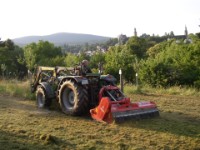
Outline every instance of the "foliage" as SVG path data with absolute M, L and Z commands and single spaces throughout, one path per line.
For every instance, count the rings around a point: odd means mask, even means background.
M 99 51 L 95 53 L 90 59 L 90 67 L 92 68 L 96 68 L 97 69 L 98 67 L 98 70 L 100 66 L 98 65 L 104 65 L 105 63 L 105 55 L 107 55 Z
M 166 41 L 156 44 L 148 49 L 147 52 L 146 51 L 148 57 L 155 58 L 156 55 L 162 51 L 165 51 L 166 49 L 167 48 L 171 46 L 171 45 L 174 41 L 174 39 L 170 39 L 172 40 L 168 40 L 166 43 Z
M 87 54 L 82 51 L 77 57 L 77 62 L 79 63 L 83 62 L 81 61 L 86 59 L 87 60 L 91 59 L 90 58 L 90 56 L 86 55 Z
M 26 46 L 24 50 L 24 59 L 25 57 L 26 66 L 29 70 L 33 70 L 35 66 L 36 60 L 36 54 L 34 53 L 34 49 L 36 49 L 36 44 L 34 43 L 31 44 Z
M 100 46 L 101 46 L 106 49 L 107 49 L 111 46 L 115 46 L 118 42 L 118 39 L 116 38 L 112 38 L 110 39 L 106 42 L 101 44 Z
M 126 44 L 127 49 L 132 53 L 132 54 L 137 56 L 137 58 L 141 59 L 145 57 L 148 45 L 146 39 L 142 38 L 135 37 L 131 37 L 131 39 L 130 37 Z
M 5 72 L 7 67 L 6 66 L 5 64 L 1 64 L 1 68 L 3 77 L 4 79 L 4 72 Z
M 176 40 L 169 40 L 171 41 L 166 41 L 154 46 L 154 47 L 149 49 L 148 53 L 150 57 L 146 60 L 141 61 L 140 74 L 140 78 L 143 83 L 145 83 L 149 84 L 153 86 L 161 86 L 184 85 L 194 85 L 194 83 L 198 84 L 198 82 L 200 75 L 200 41 L 198 40 L 194 40 L 193 43 L 187 44 L 186 44 L 182 42 L 178 44 L 177 45 Z
M 3 41 L 1 42 L 0 47 L 0 62 L 1 66 L 3 63 L 6 67 L 6 70 L 4 70 L 0 69 L 0 73 L 2 76 L 2 72 L 4 72 L 6 76 L 6 77 L 11 76 L 19 75 L 22 72 L 26 73 L 26 69 L 25 66 L 21 63 L 19 62 L 19 58 L 22 57 L 23 59 L 23 52 L 22 48 L 21 48 L 17 46 L 9 39 L 5 41 Z
M 199 32 L 195 34 L 197 35 L 196 36 L 200 39 L 200 32 Z
M 9 74 L 21 76 L 26 74 L 28 68 L 32 72 L 36 65 L 49 66 L 65 66 L 72 67 L 78 64 L 85 59 L 89 60 L 91 69 L 96 73 L 100 63 L 103 64 L 103 74 L 112 74 L 119 80 L 119 69 L 122 68 L 123 76 L 126 82 L 133 83 L 135 82 L 135 73 L 139 74 L 140 83 L 147 84 L 152 86 L 165 87 L 176 85 L 180 85 L 195 86 L 196 88 L 200 88 L 200 40 L 197 34 L 190 34 L 186 43 L 184 39 L 180 40 L 172 39 L 165 40 L 168 38 L 173 37 L 173 32 L 165 36 L 161 37 L 144 34 L 140 37 L 130 37 L 125 45 L 117 45 L 118 41 L 117 38 L 111 39 L 104 43 L 96 43 L 90 44 L 86 43 L 83 45 L 66 45 L 63 47 L 57 47 L 53 44 L 46 41 L 40 41 L 37 43 L 33 43 L 26 45 L 23 49 L 17 46 L 10 40 L 0 41 L 0 65 L 6 66 L 6 69 L 0 68 L 0 75 L 5 75 L 7 78 Z M 92 51 L 93 55 L 91 57 L 84 52 L 88 51 Z M 75 55 L 74 51 L 77 52 Z
M 71 67 L 79 63 L 78 61 L 78 57 L 75 55 L 71 53 L 67 53 L 66 57 L 65 58 L 65 62 L 67 67 Z
M 65 44 L 62 48 L 63 52 L 66 53 L 78 53 L 79 51 L 83 51 L 83 47 L 84 49 L 83 45 L 73 45 Z
M 122 45 L 120 46 L 110 47 L 108 51 L 105 56 L 105 73 L 109 73 L 113 75 L 119 79 L 119 69 L 122 69 L 123 75 L 124 79 L 129 82 L 130 80 L 131 82 L 135 79 L 133 78 L 134 72 L 133 65 L 135 56 L 126 48 L 127 47 Z
M 114 46 L 118 43 L 118 39 L 116 38 L 110 38 L 108 41 L 99 43 L 95 43 L 89 44 L 90 43 L 80 44 L 73 45 L 67 44 L 63 45 L 62 48 L 63 53 L 77 53 L 85 51 L 94 51 L 98 49 L 97 47 L 101 48 L 99 49 L 103 49 L 107 50 L 110 46 Z
M 28 45 L 24 48 L 24 54 L 27 68 L 31 70 L 33 70 L 36 65 L 51 66 L 55 66 L 64 65 L 64 58 L 62 54 L 61 49 L 60 47 L 55 47 L 54 44 L 50 43 L 47 41 L 40 41 L 36 44 L 37 43 L 32 43 Z

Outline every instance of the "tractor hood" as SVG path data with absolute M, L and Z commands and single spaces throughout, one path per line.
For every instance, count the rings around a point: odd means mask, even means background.
M 106 80 L 104 81 L 115 83 L 117 80 L 115 77 L 109 74 L 105 75 L 101 75 L 100 78 L 102 80 Z

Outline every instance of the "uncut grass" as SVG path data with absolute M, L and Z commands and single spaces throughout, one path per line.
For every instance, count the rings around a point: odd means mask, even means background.
M 174 95 L 193 96 L 200 96 L 200 91 L 197 89 L 190 87 L 185 87 L 175 86 L 167 88 L 153 88 L 149 86 L 141 86 L 137 87 L 133 85 L 125 85 L 124 90 L 124 91 L 126 95 L 137 94 L 156 94 L 154 95 L 163 94 Z M 1 80 L 0 78 L 0 94 L 4 94 L 8 95 L 21 97 L 29 99 L 35 99 L 35 95 L 30 92 L 30 81 L 28 80 L 24 81 L 20 81 L 15 79 L 5 80 Z
M 188 87 L 174 86 L 166 88 L 159 87 L 155 88 L 153 88 L 147 85 L 143 86 L 141 86 L 137 87 L 133 85 L 126 85 L 124 89 L 124 90 L 127 95 L 134 94 L 156 94 L 154 95 L 162 94 L 175 95 L 192 96 L 198 96 L 199 98 L 200 94 L 200 90 L 197 89 L 192 87 Z
M 130 94 L 132 101 L 151 100 L 156 102 L 160 111 L 160 117 L 156 118 L 137 121 L 129 121 L 119 124 L 114 123 L 109 125 L 102 123 L 95 122 L 88 117 L 75 117 L 67 116 L 57 109 L 50 110 L 37 109 L 34 101 L 25 100 L 8 96 L 0 96 L 0 148 L 3 147 L 6 149 L 200 149 L 200 120 L 199 111 L 200 103 L 198 97 L 190 96 L 152 95 Z
M 30 92 L 30 81 L 26 80 L 28 81 L 20 81 L 15 79 L 11 79 L 9 80 L 0 80 L 0 94 L 9 95 L 11 96 L 15 96 L 28 99 L 35 99 L 35 95 Z

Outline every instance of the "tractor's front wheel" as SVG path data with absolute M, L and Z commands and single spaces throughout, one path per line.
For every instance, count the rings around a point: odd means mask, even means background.
M 59 92 L 59 103 L 62 110 L 65 114 L 74 115 L 80 115 L 84 114 L 88 112 L 88 106 L 89 102 L 88 97 L 88 93 L 86 87 L 82 86 L 83 85 L 78 85 L 77 83 L 67 80 L 61 86 Z
M 47 99 L 44 88 L 42 86 L 38 86 L 36 92 L 36 103 L 39 109 L 40 108 L 45 108 L 46 106 L 46 108 L 50 107 L 51 103 L 51 99 Z

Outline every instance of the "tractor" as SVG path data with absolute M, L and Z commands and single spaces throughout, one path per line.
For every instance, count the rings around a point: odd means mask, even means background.
M 102 121 L 104 122 L 111 123 L 114 121 L 118 122 L 123 120 L 135 118 L 135 119 L 142 118 L 150 117 L 159 115 L 159 112 L 155 103 L 153 102 L 139 102 L 131 103 L 130 98 L 127 98 L 116 85 L 116 78 L 110 74 L 105 75 L 90 73 L 83 73 L 83 65 L 78 65 L 74 67 L 51 67 L 39 66 L 37 67 L 33 76 L 34 79 L 31 85 L 31 91 L 36 93 L 36 100 L 38 108 L 48 108 L 52 103 L 53 98 L 58 102 L 61 109 L 65 114 L 76 116 L 80 116 L 84 114 L 90 113 L 92 118 L 98 121 Z

